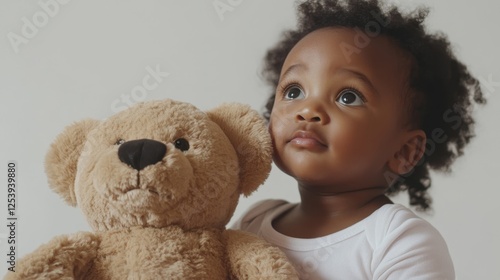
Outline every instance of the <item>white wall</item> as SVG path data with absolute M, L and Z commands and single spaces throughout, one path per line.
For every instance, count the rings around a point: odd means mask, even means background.
M 275 42 L 281 31 L 294 25 L 294 7 L 289 0 L 218 0 L 222 3 L 233 3 L 235 7 L 219 16 L 212 1 L 122 1 L 72 0 L 65 4 L 48 5 L 49 17 L 40 3 L 58 3 L 53 0 L 29 1 L 14 1 L 0 0 L 0 124 L 1 134 L 0 206 L 1 275 L 5 271 L 7 256 L 7 162 L 14 159 L 18 165 L 17 208 L 17 256 L 21 257 L 56 235 L 89 229 L 79 210 L 68 206 L 48 188 L 43 166 L 44 155 L 51 141 L 68 123 L 88 117 L 102 119 L 111 115 L 123 104 L 122 97 L 137 101 L 131 90 L 141 84 L 148 67 L 170 73 L 154 89 L 146 93 L 145 100 L 171 98 L 190 102 L 203 109 L 209 109 L 223 102 L 233 101 L 251 104 L 253 108 L 261 111 L 269 90 L 258 76 L 264 51 Z M 477 136 L 466 151 L 466 156 L 457 161 L 452 175 L 435 175 L 433 191 L 435 214 L 423 216 L 438 228 L 447 240 L 456 268 L 458 279 L 500 279 L 498 259 L 500 229 L 497 216 L 500 210 L 497 176 L 500 155 L 499 108 L 500 77 L 498 48 L 500 44 L 498 29 L 500 22 L 497 12 L 500 8 L 499 2 L 484 0 L 395 1 L 408 8 L 424 2 L 433 7 L 428 23 L 431 30 L 444 30 L 454 44 L 456 52 L 477 76 L 494 82 L 483 85 L 489 96 L 489 103 L 477 113 Z M 238 216 L 252 203 L 263 198 L 283 198 L 296 201 L 298 196 L 294 182 L 283 175 L 275 168 L 266 184 L 254 195 L 241 201 L 234 217 Z M 37 30 L 26 28 L 26 21 L 38 24 Z M 396 199 L 406 205 L 406 196 Z

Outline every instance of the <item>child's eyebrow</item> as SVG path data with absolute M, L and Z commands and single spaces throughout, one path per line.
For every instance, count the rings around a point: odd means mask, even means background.
M 292 72 L 294 72 L 300 70 L 307 70 L 307 65 L 299 63 L 296 63 L 287 68 L 285 72 L 281 75 L 283 77 L 288 75 Z
M 359 79 L 361 80 L 371 88 L 376 95 L 379 95 L 379 93 L 368 77 L 362 73 L 352 69 L 344 68 L 339 69 L 340 72 L 347 72 L 355 76 Z

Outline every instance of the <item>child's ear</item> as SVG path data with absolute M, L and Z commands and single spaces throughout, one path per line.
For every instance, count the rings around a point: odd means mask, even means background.
M 426 140 L 426 136 L 424 130 L 413 130 L 405 133 L 403 137 L 399 148 L 389 160 L 388 163 L 388 168 L 393 172 L 397 174 L 402 175 L 409 173 L 418 163 L 424 155 Z

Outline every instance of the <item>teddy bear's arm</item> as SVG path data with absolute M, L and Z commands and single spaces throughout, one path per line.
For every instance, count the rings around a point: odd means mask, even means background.
M 233 275 L 238 279 L 299 279 L 294 268 L 281 250 L 262 239 L 252 234 L 237 230 L 226 230 L 225 232 L 227 243 L 227 251 L 230 264 Z
M 15 272 L 8 271 L 4 279 L 8 280 L 13 279 L 77 279 L 82 276 L 92 263 L 93 259 L 96 257 L 99 244 L 99 239 L 97 235 L 87 232 L 82 232 L 74 234 L 58 236 L 47 243 L 41 246 L 33 252 L 20 259 L 16 265 Z

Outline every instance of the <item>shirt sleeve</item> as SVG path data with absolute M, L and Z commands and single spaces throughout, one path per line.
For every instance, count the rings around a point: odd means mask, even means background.
M 260 228 L 264 215 L 269 211 L 279 206 L 289 202 L 282 200 L 267 199 L 257 202 L 250 206 L 248 210 L 241 215 L 230 227 L 230 229 L 247 231 L 255 233 Z
M 397 211 L 392 218 L 386 224 L 381 226 L 383 232 L 376 234 L 380 239 L 374 251 L 372 262 L 373 279 L 383 280 L 416 279 L 434 279 L 438 280 L 445 279 L 455 279 L 454 267 L 445 241 L 438 231 L 429 223 L 408 210 L 406 211 Z

